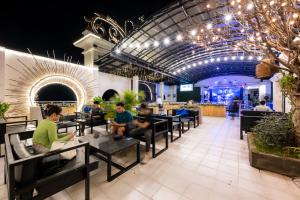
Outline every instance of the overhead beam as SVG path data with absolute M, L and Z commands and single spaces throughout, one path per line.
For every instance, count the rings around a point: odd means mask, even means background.
M 112 52 L 110 53 L 111 57 L 112 57 L 122 62 L 124 62 L 152 71 L 177 80 L 179 80 L 183 82 L 187 82 L 190 83 L 191 81 L 192 80 L 182 77 L 176 76 L 167 72 L 164 71 L 153 65 L 133 56 L 123 52 L 119 54 L 115 53 L 116 52 Z

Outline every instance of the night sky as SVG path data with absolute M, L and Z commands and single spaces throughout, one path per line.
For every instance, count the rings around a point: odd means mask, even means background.
M 0 46 L 21 51 L 27 51 L 26 48 L 28 48 L 35 54 L 47 56 L 46 51 L 52 52 L 55 49 L 56 58 L 63 59 L 64 55 L 73 57 L 72 62 L 78 62 L 83 63 L 83 57 L 81 53 L 82 50 L 73 46 L 73 42 L 80 38 L 82 33 L 86 26 L 86 22 L 84 20 L 84 16 L 92 16 L 94 12 L 107 15 L 116 20 L 123 27 L 125 19 L 130 19 L 138 22 L 138 18 L 143 15 L 147 18 L 152 14 L 175 0 L 118 0 L 100 0 L 96 1 L 88 0 L 75 1 L 59 0 L 46 0 L 32 1 L 10 0 L 5 2 L 5 6 L 2 5 L 0 11 Z

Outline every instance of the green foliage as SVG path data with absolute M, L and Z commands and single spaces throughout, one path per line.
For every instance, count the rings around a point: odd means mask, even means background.
M 289 99 L 294 106 L 295 104 L 294 93 L 296 92 L 297 88 L 297 78 L 292 74 L 284 74 L 282 78 L 279 80 L 279 84 L 282 91 L 286 93 Z
M 262 119 L 259 122 L 252 130 L 252 131 L 256 133 L 255 142 L 258 146 L 267 147 L 265 148 L 281 149 L 281 148 L 294 145 L 295 131 L 294 126 L 291 119 L 289 115 L 282 115 L 274 113 L 268 116 L 266 116 Z
M 10 104 L 4 102 L 0 102 L 0 118 L 4 118 L 5 113 L 7 112 L 10 106 Z
M 145 99 L 145 95 L 144 92 L 140 92 L 137 94 L 134 92 L 130 90 L 126 90 L 121 96 L 116 94 L 115 96 L 111 98 L 109 102 L 104 102 L 103 108 L 106 113 L 106 119 L 110 118 L 114 118 L 116 115 L 116 104 L 120 102 L 123 102 L 125 105 L 125 109 L 130 112 L 131 112 L 132 115 L 136 115 L 136 106 L 137 106 Z
M 93 99 L 94 102 L 99 102 L 97 103 L 101 104 L 105 101 L 101 98 L 103 97 L 97 96 L 96 95 Z

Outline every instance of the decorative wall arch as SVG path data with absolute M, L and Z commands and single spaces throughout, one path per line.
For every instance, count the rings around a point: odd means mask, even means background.
M 5 52 L 10 59 L 6 63 L 6 73 L 9 74 L 5 95 L 5 101 L 11 104 L 11 107 L 9 111 L 9 115 L 29 115 L 29 107 L 34 105 L 34 97 L 39 90 L 46 85 L 56 83 L 62 84 L 72 89 L 76 96 L 78 103 L 77 108 L 80 109 L 83 104 L 91 100 L 94 95 L 94 91 L 96 87 L 96 80 L 93 72 L 98 69 L 57 60 L 33 55 L 25 53 L 8 50 Z
M 78 108 L 81 108 L 83 105 L 87 100 L 87 95 L 85 89 L 82 84 L 75 79 L 62 75 L 55 75 L 51 76 L 51 75 L 42 78 L 35 82 L 32 86 L 29 93 L 29 98 L 30 106 L 34 106 L 35 104 L 35 97 L 39 90 L 44 87 L 51 84 L 60 84 L 64 85 L 68 87 L 75 93 L 77 101 L 78 101 Z
M 105 91 L 102 96 L 102 99 L 106 101 L 110 101 L 108 100 L 116 94 L 119 94 L 116 90 L 112 89 L 109 89 Z

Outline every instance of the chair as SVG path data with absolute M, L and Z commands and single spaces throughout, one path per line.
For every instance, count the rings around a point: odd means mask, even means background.
M 182 124 L 181 117 L 180 115 L 177 115 L 173 116 L 154 116 L 159 119 L 164 119 L 168 121 L 168 131 L 171 135 L 171 142 L 173 142 L 180 138 L 182 133 Z M 179 134 L 180 135 L 174 138 L 174 131 L 177 127 Z
M 26 130 L 28 124 L 34 123 L 36 128 L 38 124 L 38 121 L 36 120 L 26 120 L 28 119 L 27 116 L 17 116 L 13 117 L 8 117 L 4 118 L 8 121 L 4 122 L 1 122 L 0 125 L 0 157 L 3 157 L 1 150 L 2 151 L 1 145 L 5 143 L 5 140 L 4 140 L 6 132 L 17 132 L 22 131 L 24 132 L 25 130 L 31 132 L 35 131 L 33 130 Z M 23 119 L 21 120 L 9 121 L 9 119 Z
M 153 130 L 152 131 L 151 139 L 152 147 L 152 157 L 155 158 L 166 150 L 168 149 L 168 121 L 165 119 L 163 119 L 155 118 L 153 116 L 152 121 L 153 119 L 152 125 L 149 129 Z M 163 136 L 165 140 L 165 147 L 158 152 L 156 152 L 156 142 L 158 137 Z M 144 136 L 142 136 L 135 138 L 144 142 L 146 141 Z M 140 116 L 136 116 L 133 118 L 138 119 L 142 119 L 145 117 Z
M 85 119 L 85 125 L 89 126 L 91 129 L 91 133 L 93 133 L 93 127 L 97 126 L 106 125 L 106 131 L 108 131 L 108 124 L 106 119 L 105 121 L 105 113 L 89 113 L 75 112 L 76 118 L 77 119 Z M 84 130 L 84 127 L 83 128 Z
M 92 157 L 89 156 L 89 145 L 87 142 L 78 144 L 72 147 L 50 152 L 46 154 L 39 154 L 35 155 L 30 147 L 26 147 L 22 139 L 28 139 L 28 136 L 24 136 L 22 133 L 5 134 L 5 154 L 6 152 L 5 161 L 5 171 L 8 195 L 8 200 L 18 199 L 22 200 L 33 199 L 44 199 L 58 192 L 67 188 L 80 181 L 85 180 L 85 199 L 89 199 L 90 192 L 89 181 L 89 172 L 97 168 L 98 166 L 98 161 Z M 46 158 L 57 157 L 59 154 L 74 149 L 76 149 L 78 153 L 76 158 L 66 162 L 62 165 L 52 165 L 52 169 L 47 161 L 46 163 Z M 61 163 L 61 160 L 54 160 L 54 163 Z M 83 148 L 84 152 L 79 150 Z M 34 192 L 36 190 L 36 195 Z
M 243 140 L 243 131 L 245 131 L 245 133 L 250 132 L 253 127 L 257 125 L 259 120 L 263 119 L 262 118 L 271 114 L 277 113 L 278 114 L 285 114 L 281 112 L 270 112 L 256 111 L 246 110 L 242 110 L 240 114 L 240 139 Z

